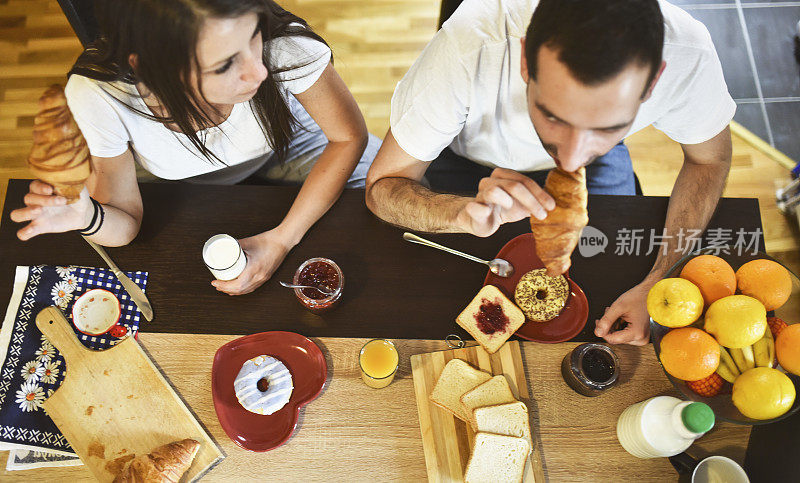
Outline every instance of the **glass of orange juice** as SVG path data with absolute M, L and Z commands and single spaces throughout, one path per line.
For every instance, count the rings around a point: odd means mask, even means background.
M 399 357 L 396 347 L 392 342 L 386 339 L 372 339 L 365 344 L 360 351 L 359 361 L 362 379 L 367 386 L 378 389 L 388 386 L 392 382 L 398 367 Z

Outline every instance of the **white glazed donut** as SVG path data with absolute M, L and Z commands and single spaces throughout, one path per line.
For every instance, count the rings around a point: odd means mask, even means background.
M 239 403 L 248 411 L 259 414 L 269 415 L 279 410 L 289 402 L 293 388 L 293 383 L 291 374 L 287 367 L 280 361 L 268 355 L 260 355 L 247 361 L 243 365 L 234 382 L 234 390 Z M 258 386 L 258 382 L 266 378 L 267 386 L 263 392 Z

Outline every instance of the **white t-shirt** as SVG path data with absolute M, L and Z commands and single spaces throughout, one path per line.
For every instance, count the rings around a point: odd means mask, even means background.
M 87 142 L 91 154 L 98 157 L 113 157 L 122 154 L 130 146 L 138 163 L 149 172 L 163 179 L 177 180 L 208 173 L 224 168 L 222 164 L 208 160 L 194 147 L 185 135 L 171 130 L 159 122 L 151 120 L 129 109 L 123 103 L 147 113 L 152 113 L 139 96 L 136 86 L 122 82 L 108 83 L 73 74 L 67 83 L 65 91 L 69 107 Z M 274 39 L 270 45 L 271 64 L 276 68 L 300 67 L 275 75 L 294 115 L 303 126 L 311 131 L 320 130 L 294 96 L 305 91 L 314 84 L 330 61 L 331 51 L 326 45 L 313 39 L 296 36 Z M 231 166 L 268 155 L 273 150 L 268 144 L 249 102 L 234 105 L 229 117 L 220 125 L 198 132 L 199 137 L 211 151 Z
M 527 108 L 525 85 L 520 73 L 521 43 L 539 0 L 465 0 L 428 45 L 398 85 L 393 95 L 391 107 L 391 130 L 399 145 L 410 155 L 422 161 L 433 161 L 447 145 L 457 154 L 489 167 L 500 167 L 521 171 L 530 171 L 554 168 L 554 162 L 543 148 L 530 120 Z M 660 1 L 665 23 L 665 44 L 663 54 L 666 67 L 650 98 L 642 104 L 627 136 L 651 124 L 679 143 L 696 144 L 710 139 L 723 130 L 733 117 L 735 104 L 727 90 L 720 63 L 706 27 L 676 6 Z

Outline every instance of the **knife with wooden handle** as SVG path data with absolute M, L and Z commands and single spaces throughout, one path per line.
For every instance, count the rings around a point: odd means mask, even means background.
M 102 247 L 84 237 L 87 242 L 103 259 L 118 279 L 123 287 L 128 293 L 147 321 L 152 321 L 153 317 L 153 312 L 152 307 L 145 295 L 139 286 L 135 284 L 132 280 L 121 271 Z

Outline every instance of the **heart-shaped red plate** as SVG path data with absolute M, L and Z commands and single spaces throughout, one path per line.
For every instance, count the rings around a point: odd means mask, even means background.
M 247 450 L 261 452 L 276 448 L 289 439 L 297 422 L 300 408 L 317 397 L 324 387 L 327 377 L 327 366 L 324 356 L 318 346 L 306 337 L 295 333 L 278 331 L 253 334 L 231 341 L 218 349 L 215 355 L 212 368 L 212 396 L 219 422 L 226 433 L 237 445 Z M 291 373 L 294 387 L 290 400 L 283 408 L 270 415 L 255 414 L 244 409 L 237 400 L 234 390 L 234 381 L 245 361 L 257 356 L 267 354 L 284 363 Z
M 579 286 L 570 278 L 568 271 L 565 275 L 569 283 L 570 293 L 565 306 L 561 313 L 555 318 L 546 322 L 535 322 L 529 320 L 516 331 L 516 335 L 527 340 L 548 343 L 555 343 L 569 340 L 581 332 L 586 324 L 588 316 L 588 302 L 586 296 Z M 493 285 L 499 288 L 513 302 L 516 285 L 524 274 L 533 269 L 544 268 L 543 264 L 536 254 L 533 233 L 527 233 L 518 236 L 509 241 L 500 251 L 496 258 L 506 259 L 515 268 L 512 277 L 501 277 L 491 272 L 487 274 L 484 285 Z

